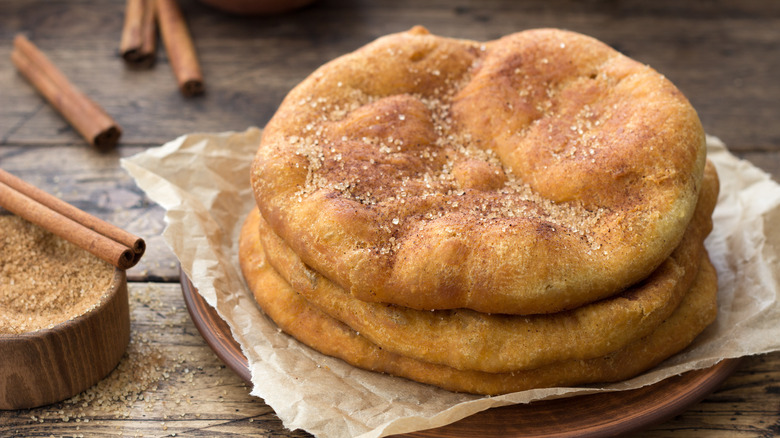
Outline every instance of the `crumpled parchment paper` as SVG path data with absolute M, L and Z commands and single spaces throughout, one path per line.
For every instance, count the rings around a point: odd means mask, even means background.
M 719 274 L 719 314 L 716 322 L 687 349 L 649 372 L 628 381 L 599 388 L 557 388 L 527 391 L 494 397 L 458 394 L 397 378 L 361 370 L 311 350 L 280 331 L 258 308 L 244 283 L 237 258 L 237 242 L 241 224 L 254 203 L 249 181 L 249 167 L 260 140 L 261 130 L 252 128 L 240 133 L 189 134 L 121 161 L 123 166 L 150 198 L 166 209 L 164 237 L 199 293 L 229 324 L 249 363 L 254 387 L 251 393 L 266 400 L 290 430 L 299 428 L 321 437 L 376 437 L 442 426 L 491 407 L 572 395 L 637 388 L 689 370 L 709 367 L 724 359 L 780 350 L 780 305 L 778 301 L 780 234 L 780 187 L 764 171 L 731 155 L 717 138 L 708 137 L 708 158 L 715 163 L 721 180 L 720 198 L 714 214 L 714 230 L 705 243 Z

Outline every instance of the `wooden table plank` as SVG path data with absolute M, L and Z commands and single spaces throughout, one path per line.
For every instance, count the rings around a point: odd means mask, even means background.
M 163 211 L 146 197 L 120 167 L 118 160 L 190 132 L 240 130 L 265 125 L 288 90 L 320 64 L 381 36 L 422 24 L 439 35 L 486 40 L 527 28 L 553 26 L 587 33 L 650 65 L 669 77 L 695 105 L 707 132 L 721 138 L 736 153 L 780 179 L 780 85 L 780 3 L 762 0 L 703 2 L 681 2 L 677 0 L 603 2 L 472 0 L 321 0 L 295 13 L 269 17 L 239 17 L 218 12 L 194 0 L 180 0 L 203 65 L 207 94 L 190 100 L 179 95 L 163 49 L 158 50 L 158 63 L 150 70 L 128 70 L 117 54 L 125 0 L 1 0 L 0 5 L 0 59 L 9 59 L 12 38 L 18 31 L 28 34 L 79 87 L 101 104 L 125 128 L 119 150 L 102 155 L 85 144 L 15 71 L 10 62 L 0 62 L 0 167 L 104 219 L 146 238 L 149 249 L 140 265 L 128 271 L 133 307 L 133 344 L 122 366 L 100 385 L 107 386 L 144 371 L 157 385 L 125 386 L 125 395 L 137 398 L 132 405 L 117 399 L 102 407 L 92 400 L 21 411 L 0 411 L 0 436 L 42 436 L 169 435 L 308 436 L 302 432 L 287 432 L 267 404 L 248 395 L 249 389 L 209 351 L 188 316 L 179 292 L 177 261 L 162 240 Z M 739 370 L 714 395 L 673 419 L 638 435 L 642 437 L 780 436 L 780 353 L 745 358 Z
M 735 150 L 772 150 L 780 141 L 780 124 L 776 123 L 780 84 L 773 76 L 780 70 L 780 11 L 775 3 L 724 1 L 717 8 L 666 1 L 651 8 L 638 1 L 590 7 L 564 1 L 507 3 L 499 1 L 378 2 L 374 4 L 322 1 L 297 13 L 276 17 L 244 18 L 219 13 L 196 2 L 183 2 L 204 71 L 207 93 L 196 99 L 185 99 L 177 93 L 163 50 L 158 51 L 159 62 L 152 70 L 126 70 L 117 53 L 123 2 L 115 0 L 91 9 L 89 1 L 36 3 L 6 0 L 7 12 L 19 16 L 0 31 L 2 39 L 9 42 L 15 32 L 26 32 L 80 86 L 114 116 L 125 129 L 122 141 L 128 144 L 159 143 L 174 135 L 195 131 L 239 130 L 265 124 L 287 91 L 314 68 L 385 33 L 400 31 L 421 23 L 434 32 L 449 36 L 485 40 L 530 27 L 556 26 L 587 33 L 652 66 L 672 79 L 697 107 L 707 131 L 722 138 Z M 43 108 L 33 90 L 6 64 L 0 64 L 0 82 L 11 104 L 0 107 L 0 140 L 7 144 L 77 143 L 78 137 L 48 108 Z M 0 58 L 7 59 L 11 45 L 0 45 Z
M 697 405 L 666 423 L 657 426 L 637 436 L 643 438 L 670 436 L 681 437 L 768 437 L 780 435 L 780 384 L 780 352 L 745 358 L 739 370 L 723 384 L 720 389 Z
M 67 401 L 39 408 L 16 411 L 0 411 L 0 436 L 104 436 L 108 435 L 139 436 L 212 436 L 219 434 L 234 434 L 238 436 L 279 436 L 302 437 L 309 435 L 301 431 L 287 431 L 273 412 L 262 400 L 249 395 L 250 388 L 222 363 L 203 341 L 189 317 L 178 284 L 130 283 L 132 334 L 128 352 L 114 372 L 94 387 Z M 639 434 L 641 438 L 664 437 L 673 432 L 675 437 L 730 436 L 772 436 L 780 431 L 780 353 L 745 358 L 738 371 L 717 391 L 701 403 L 670 421 Z

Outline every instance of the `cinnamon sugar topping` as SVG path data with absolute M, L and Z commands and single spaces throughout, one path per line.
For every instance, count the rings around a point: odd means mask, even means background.
M 588 233 L 605 213 L 604 208 L 591 211 L 576 203 L 556 203 L 535 192 L 530 185 L 514 174 L 491 149 L 486 149 L 473 140 L 469 132 L 461 132 L 450 114 L 452 99 L 461 87 L 457 84 L 449 84 L 443 89 L 439 88 L 427 95 L 409 95 L 385 97 L 360 95 L 360 105 L 353 105 L 348 111 L 321 98 L 316 99 L 318 111 L 323 112 L 322 122 L 305 125 L 306 136 L 289 136 L 286 142 L 296 146 L 295 154 L 303 160 L 294 164 L 307 170 L 306 182 L 293 196 L 296 203 L 304 202 L 307 197 L 337 194 L 340 198 L 358 203 L 378 216 L 381 223 L 376 226 L 391 236 L 404 226 L 405 218 L 432 220 L 457 218 L 479 225 L 499 224 L 507 233 L 520 221 L 533 218 L 549 225 L 548 231 L 575 234 L 597 249 L 601 245 Z M 581 134 L 592 127 L 593 114 L 586 105 L 578 119 L 582 123 L 571 128 L 574 134 Z M 384 255 L 398 248 L 399 242 L 393 237 L 384 246 L 376 249 Z M 591 140 L 583 153 L 590 159 L 596 154 L 597 144 Z M 407 214 L 399 217 L 399 210 Z M 379 135 L 362 135 L 369 132 Z

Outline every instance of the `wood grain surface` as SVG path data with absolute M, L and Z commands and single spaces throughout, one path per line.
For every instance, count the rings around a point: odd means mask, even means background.
M 278 16 L 248 17 L 226 14 L 194 0 L 179 0 L 201 61 L 207 92 L 202 96 L 186 99 L 179 92 L 163 49 L 158 49 L 155 67 L 147 70 L 127 69 L 118 52 L 125 0 L 0 0 L 0 167 L 93 214 L 145 238 L 148 248 L 140 264 L 129 271 L 132 322 L 130 349 L 117 369 L 98 385 L 68 401 L 31 410 L 0 411 L 0 436 L 308 436 L 304 432 L 286 430 L 269 407 L 249 393 L 249 388 L 213 354 L 191 322 L 182 300 L 176 260 L 161 237 L 165 226 L 162 209 L 151 202 L 121 168 L 118 160 L 190 132 L 240 130 L 265 125 L 288 90 L 320 64 L 385 34 L 421 24 L 440 35 L 484 40 L 532 27 L 559 27 L 586 33 L 651 66 L 670 78 L 695 105 L 707 132 L 722 139 L 733 152 L 780 179 L 780 3 L 768 0 L 684 2 L 674 0 L 642 1 L 442 0 L 320 0 L 302 9 Z M 738 370 L 714 393 L 680 415 L 640 433 L 640 437 L 766 437 L 780 435 L 780 352 L 743 359 Z M 89 146 L 33 89 L 9 63 L 13 35 L 24 33 L 82 90 L 105 108 L 124 130 L 117 150 L 102 154 Z

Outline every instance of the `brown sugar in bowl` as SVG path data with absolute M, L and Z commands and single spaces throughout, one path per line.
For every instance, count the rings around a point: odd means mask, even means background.
M 5 220 L 0 227 L 0 248 L 4 253 L 0 260 L 0 287 L 5 287 L 7 291 L 28 279 L 35 287 L 22 290 L 15 295 L 0 293 L 0 366 L 0 410 L 31 408 L 61 401 L 79 393 L 96 383 L 114 369 L 126 350 L 130 336 L 129 304 L 126 272 L 107 265 L 95 265 L 103 261 L 86 262 L 79 249 L 41 230 L 33 230 L 32 224 L 11 226 Z M 81 301 L 72 307 L 53 299 L 43 307 L 39 301 L 64 296 L 71 301 Z M 20 236 L 28 240 L 14 242 L 9 240 Z M 24 312 L 27 308 L 39 310 L 29 310 L 29 323 Z M 45 317 L 50 317 L 51 323 L 46 325 Z M 95 289 L 88 294 L 83 291 Z
M 123 270 L 116 269 L 109 289 L 94 308 L 81 315 L 52 327 L 22 334 L 0 334 L 0 408 L 5 410 L 30 408 L 58 402 L 81 392 L 99 381 L 115 368 L 125 351 L 129 342 L 130 329 L 128 295 L 126 276 Z

